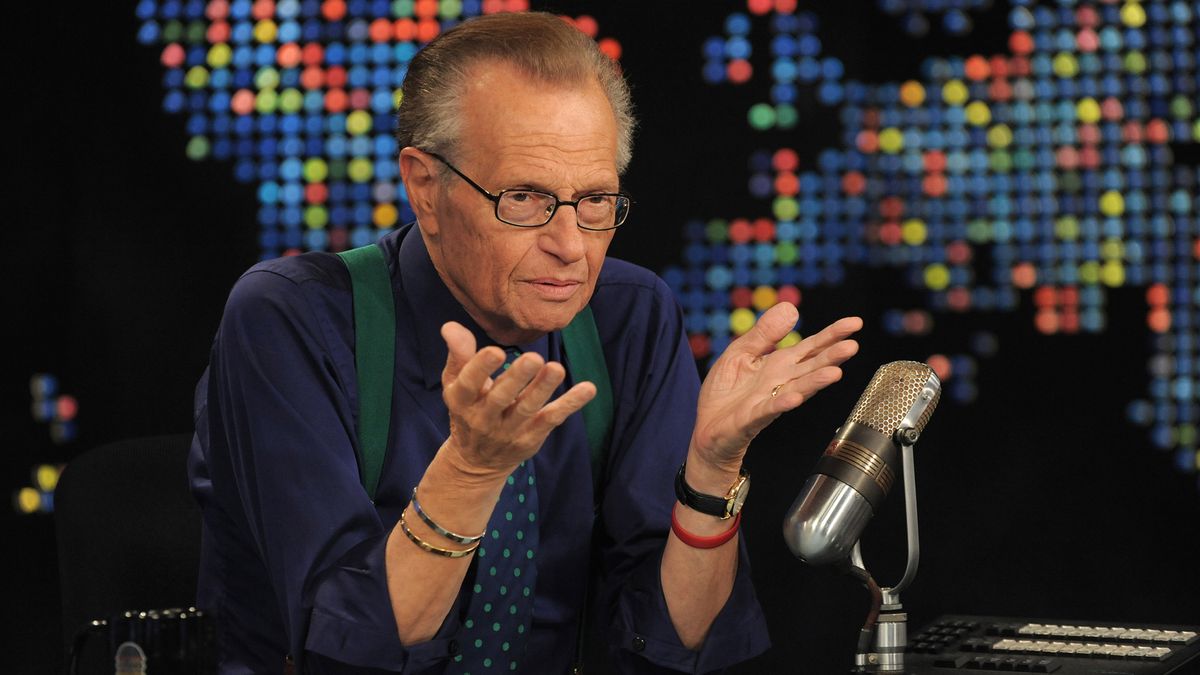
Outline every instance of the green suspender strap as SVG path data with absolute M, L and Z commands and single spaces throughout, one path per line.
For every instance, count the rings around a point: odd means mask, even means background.
M 349 269 L 352 284 L 355 331 L 355 361 L 359 409 L 358 430 L 360 452 L 358 456 L 361 481 L 369 497 L 374 500 L 387 445 L 393 388 L 395 345 L 395 312 L 390 277 L 382 249 L 374 243 L 337 254 Z
M 381 248 L 373 244 L 337 254 L 349 269 L 352 284 L 355 331 L 355 362 L 358 386 L 359 418 L 358 422 L 360 475 L 367 494 L 374 499 L 387 446 L 393 385 L 395 345 L 395 313 L 389 272 Z M 583 408 L 583 414 L 591 456 L 593 486 L 599 486 L 605 462 L 605 451 L 613 417 L 613 393 L 596 325 L 590 307 L 585 307 L 562 332 L 571 375 L 574 382 L 591 381 L 597 388 L 597 396 Z

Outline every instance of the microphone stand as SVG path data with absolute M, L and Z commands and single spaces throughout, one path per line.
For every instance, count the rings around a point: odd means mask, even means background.
M 866 569 L 861 553 L 860 541 L 856 542 L 851 553 L 849 573 L 861 580 L 872 597 L 872 605 L 860 634 L 853 673 L 904 673 L 904 653 L 907 646 L 907 616 L 900 601 L 900 592 L 907 588 L 915 577 L 920 557 L 913 452 L 913 447 L 920 433 L 913 427 L 900 427 L 892 437 L 900 445 L 904 487 L 906 522 L 907 560 L 905 571 L 900 581 L 891 587 L 879 587 Z

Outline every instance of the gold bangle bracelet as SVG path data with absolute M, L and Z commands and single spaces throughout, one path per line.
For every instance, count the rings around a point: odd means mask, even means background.
M 424 541 L 415 535 L 408 527 L 405 520 L 406 510 L 401 513 L 399 521 L 399 525 L 406 536 L 416 545 L 427 552 L 449 558 L 461 558 L 472 554 L 479 546 L 481 542 L 477 541 L 469 548 L 462 550 L 453 550 L 436 547 Z
M 439 535 L 457 543 L 466 544 L 473 544 L 479 542 L 484 536 L 486 532 L 476 536 L 467 536 L 458 534 L 447 530 L 439 525 L 428 516 L 422 508 L 417 498 L 417 487 L 414 487 L 411 500 L 411 503 L 414 509 L 423 522 Z

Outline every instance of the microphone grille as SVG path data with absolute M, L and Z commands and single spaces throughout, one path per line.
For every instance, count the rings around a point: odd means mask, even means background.
M 897 430 L 926 387 L 934 389 L 933 397 L 918 419 L 915 427 L 918 432 L 922 432 L 935 409 L 940 396 L 940 381 L 928 364 L 912 361 L 896 361 L 882 365 L 870 381 L 846 422 L 852 422 L 869 427 L 889 437 Z

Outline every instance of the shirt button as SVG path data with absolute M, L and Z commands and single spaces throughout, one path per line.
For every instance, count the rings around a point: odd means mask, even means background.
M 632 639 L 632 647 L 633 651 L 639 653 L 645 650 L 646 644 L 644 637 L 637 636 Z
M 460 651 L 459 645 L 456 639 L 451 639 L 448 644 L 448 654 L 452 656 L 457 655 Z

